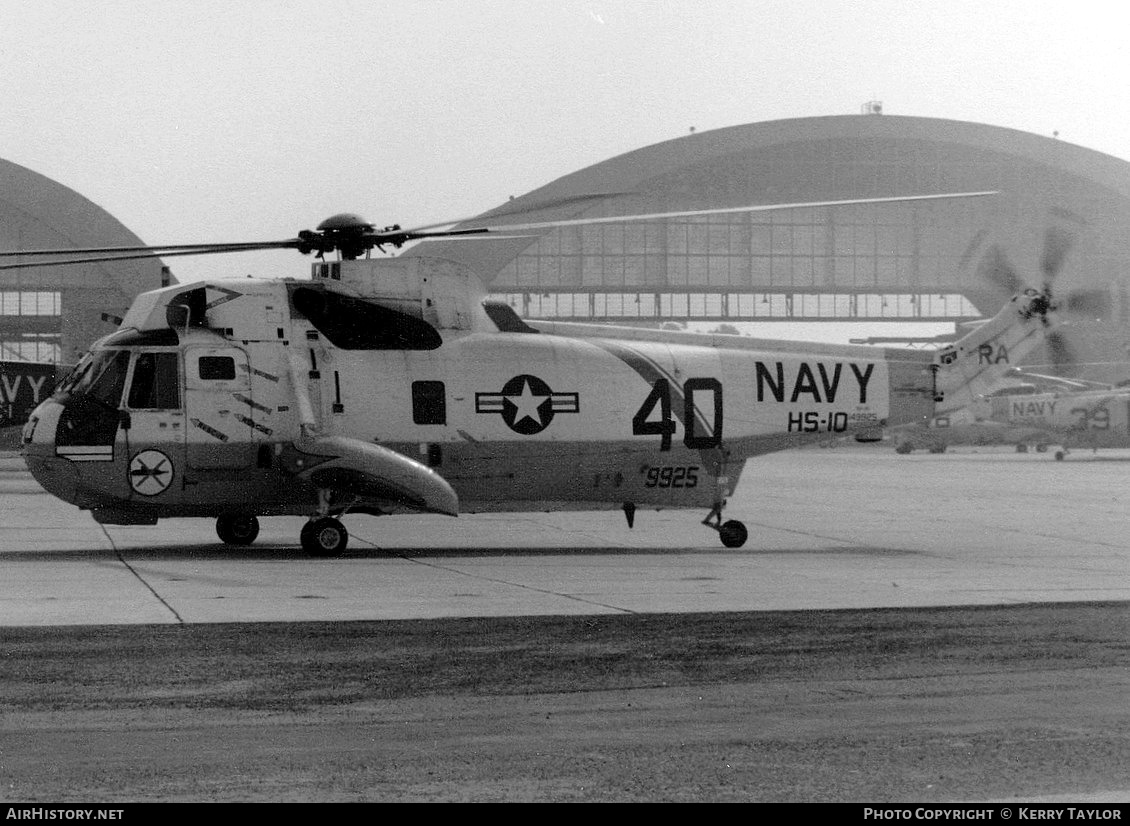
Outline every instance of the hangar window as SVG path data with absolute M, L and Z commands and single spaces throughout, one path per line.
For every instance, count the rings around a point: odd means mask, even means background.
M 45 291 L 0 291 L 0 315 L 16 316 L 23 315 L 61 315 L 61 293 Z
M 59 342 L 60 337 L 58 333 L 32 334 L 21 334 L 19 339 L 8 338 L 0 335 L 0 361 L 21 361 L 57 364 L 61 361 L 61 348 Z
M 0 360 L 47 362 L 59 363 L 60 359 L 61 293 L 45 291 L 10 291 L 0 290 Z

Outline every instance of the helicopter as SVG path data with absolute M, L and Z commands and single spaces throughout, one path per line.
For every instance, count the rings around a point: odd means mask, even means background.
M 919 440 L 928 442 L 931 452 L 941 453 L 949 444 L 1014 443 L 1018 452 L 1028 452 L 1030 445 L 1042 453 L 1055 446 L 1053 454 L 1056 460 L 1064 460 L 1073 447 L 1089 448 L 1095 453 L 1101 448 L 1130 448 L 1130 386 L 1084 386 L 1084 382 L 1066 381 L 1051 376 L 1050 381 L 1009 386 L 982 396 L 951 416 L 936 418 L 929 432 L 921 431 Z M 895 449 L 901 453 L 910 453 L 915 443 L 907 439 Z
M 213 517 L 221 541 L 243 547 L 256 540 L 261 516 L 305 515 L 299 543 L 311 557 L 337 557 L 348 544 L 345 516 L 621 509 L 631 529 L 638 509 L 700 509 L 725 548 L 744 546 L 749 530 L 722 514 L 749 457 L 907 421 L 927 421 L 938 402 L 964 403 L 993 386 L 1002 350 L 1017 355 L 1059 335 L 1060 316 L 1050 289 L 1022 289 L 984 324 L 937 352 L 814 343 L 522 319 L 507 303 L 492 301 L 476 274 L 455 261 L 424 256 L 372 257 L 370 252 L 422 240 L 519 232 L 563 225 L 983 195 L 992 193 L 959 193 L 683 211 L 548 222 L 382 228 L 345 212 L 283 241 L 3 252 L 37 259 L 2 268 L 154 256 L 207 254 L 283 248 L 316 255 L 310 278 L 214 280 L 177 284 L 138 295 L 115 331 L 97 341 L 23 427 L 21 450 L 31 474 L 49 493 L 90 513 L 99 524 L 152 525 L 168 517 Z
M 1034 367 L 1014 368 L 1005 357 L 995 386 L 971 398 L 954 399 L 936 408 L 930 421 L 898 428 L 896 452 L 909 455 L 916 447 L 924 447 L 932 453 L 944 453 L 950 444 L 986 445 L 1012 443 L 1023 453 L 1033 444 L 1038 452 L 1046 452 L 1049 444 L 1061 445 L 1054 453 L 1056 460 L 1064 459 L 1070 446 L 1107 447 L 1130 447 L 1130 388 L 1125 380 L 1117 385 L 1069 376 L 1085 366 L 1076 359 L 1065 339 L 1056 335 L 1047 339 L 1047 349 L 1052 358 L 1054 374 L 1038 373 Z M 1040 265 L 1047 291 L 1060 275 L 1065 259 L 1075 240 L 1072 232 L 1058 225 L 1046 229 Z M 981 277 L 1005 292 L 1021 289 L 1025 283 L 998 244 L 992 246 L 978 268 Z M 1109 295 L 1101 289 L 1084 288 L 1067 291 L 1058 302 L 1063 311 L 1087 318 L 1101 317 L 1109 308 Z

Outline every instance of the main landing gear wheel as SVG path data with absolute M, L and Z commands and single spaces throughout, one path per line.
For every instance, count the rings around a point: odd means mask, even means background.
M 320 517 L 307 522 L 302 528 L 300 536 L 302 546 L 305 552 L 311 556 L 323 558 L 338 556 L 345 551 L 348 540 L 348 533 L 340 521 L 331 517 Z
M 742 522 L 735 520 L 729 520 L 721 525 L 718 530 L 720 538 L 724 546 L 728 548 L 735 548 L 743 546 L 747 540 L 748 536 L 748 531 L 746 527 Z
M 216 527 L 217 534 L 221 540 L 227 544 L 245 546 L 252 544 L 259 534 L 260 527 L 258 519 L 254 515 L 231 514 L 223 514 L 217 518 Z

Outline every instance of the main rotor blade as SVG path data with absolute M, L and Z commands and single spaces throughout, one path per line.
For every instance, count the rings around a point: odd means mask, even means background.
M 492 233 L 509 233 L 558 227 L 737 213 L 747 213 L 791 209 L 942 200 L 993 195 L 996 191 L 984 191 L 777 204 L 766 204 L 714 209 L 691 210 L 553 221 L 490 225 L 458 229 L 435 229 L 456 224 L 452 221 L 407 229 L 389 227 L 379 230 L 351 215 L 334 217 L 351 219 L 343 224 L 323 225 L 316 231 L 304 230 L 295 238 L 280 241 L 104 247 L 8 251 L 0 251 L 0 257 L 80 255 L 85 257 L 66 260 L 22 262 L 17 264 L 0 265 L 0 269 L 15 269 L 49 265 L 65 265 L 161 256 L 196 255 L 275 249 L 295 249 L 303 253 L 316 252 L 321 255 L 336 249 L 349 259 L 375 247 L 391 246 L 398 247 L 409 241 L 431 238 L 455 238 Z M 618 193 L 579 195 L 540 203 L 497 216 L 524 214 L 528 212 L 618 194 Z
M 48 267 L 142 259 L 158 257 L 162 258 L 179 256 L 216 254 L 286 248 L 293 245 L 288 241 L 284 247 L 278 241 L 261 244 L 228 244 L 205 247 L 179 247 L 167 252 L 160 251 L 170 248 L 157 248 L 149 251 L 123 255 L 102 255 L 71 259 L 54 259 L 6 264 L 0 264 L 0 270 L 8 270 L 37 267 Z M 63 252 L 74 254 L 84 252 L 84 250 L 68 250 Z
M 212 252 L 241 251 L 248 249 L 286 248 L 297 244 L 296 238 L 283 241 L 214 243 L 181 244 L 177 245 L 153 245 L 61 248 L 10 251 L 0 251 L 0 257 L 91 254 L 142 253 L 149 255 L 170 255 L 179 250 L 186 251 L 180 254 L 206 254 Z
M 738 207 L 660 212 L 593 218 L 568 219 L 557 221 L 536 222 L 493 225 L 487 224 L 477 227 L 445 231 L 428 232 L 437 227 L 450 226 L 457 222 L 437 223 L 406 229 L 375 231 L 372 236 L 379 239 L 384 236 L 409 240 L 426 237 L 452 236 L 502 231 L 516 231 L 547 229 L 558 227 L 700 216 L 842 206 L 956 199 L 996 195 L 997 191 L 951 193 L 808 202 L 750 205 Z
M 464 241 L 489 241 L 504 240 L 526 238 L 535 238 L 540 237 L 535 233 L 523 234 L 476 234 L 472 233 L 467 235 L 452 236 L 444 234 L 435 236 L 418 236 L 412 240 L 430 241 L 441 240 Z

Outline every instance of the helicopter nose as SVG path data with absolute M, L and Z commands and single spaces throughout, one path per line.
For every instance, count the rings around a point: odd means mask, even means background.
M 22 453 L 26 464 L 33 477 L 48 492 L 65 501 L 73 501 L 76 489 L 77 475 L 72 463 L 55 456 L 55 436 L 63 405 L 53 400 L 45 400 L 34 410 L 22 432 Z
M 39 455 L 49 452 L 52 456 L 55 440 L 55 435 L 59 419 L 63 411 L 63 405 L 52 399 L 47 399 L 39 404 L 32 412 L 22 431 L 22 444 L 25 455 Z

